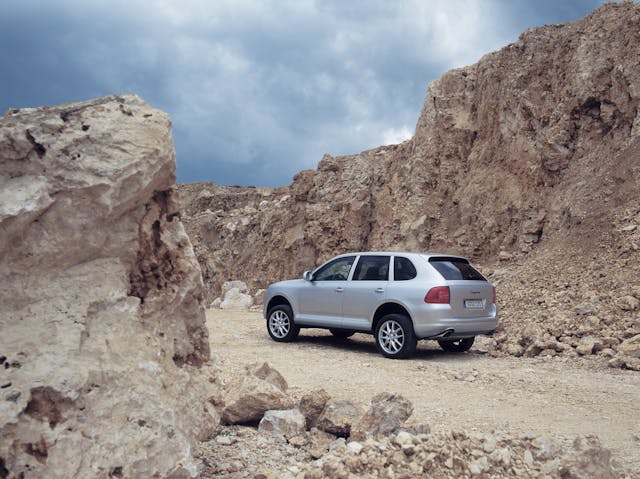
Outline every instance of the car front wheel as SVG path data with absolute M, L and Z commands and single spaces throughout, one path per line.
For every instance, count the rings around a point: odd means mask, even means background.
M 464 352 L 470 349 L 474 342 L 475 337 L 466 338 L 454 340 L 438 340 L 439 345 L 444 351 L 451 352 Z
M 267 316 L 267 326 L 268 332 L 272 339 L 278 342 L 290 342 L 296 339 L 299 333 L 299 327 L 294 324 L 293 317 L 293 312 L 290 306 L 283 304 L 274 307 L 269 310 Z
M 398 359 L 407 358 L 414 354 L 417 345 L 417 341 L 411 321 L 408 317 L 398 314 L 389 314 L 382 317 L 377 326 L 375 332 L 376 346 L 379 352 L 387 358 Z

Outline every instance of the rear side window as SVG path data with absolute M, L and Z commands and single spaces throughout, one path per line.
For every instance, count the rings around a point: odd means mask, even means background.
M 361 256 L 359 260 L 354 273 L 353 280 L 363 280 L 386 281 L 388 280 L 389 270 L 389 264 L 390 256 Z
M 470 265 L 468 261 L 460 258 L 444 257 L 433 257 L 429 259 L 429 263 L 447 280 L 475 280 L 486 281 L 486 279 L 474 268 Z
M 404 257 L 397 257 L 397 255 L 394 259 L 394 280 L 409 280 L 415 278 L 417 274 L 415 267 L 412 262 L 408 259 Z

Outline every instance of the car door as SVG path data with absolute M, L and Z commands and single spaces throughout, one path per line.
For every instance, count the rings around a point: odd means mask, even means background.
M 371 330 L 371 319 L 378 306 L 386 297 L 386 293 L 389 277 L 390 255 L 360 255 L 351 280 L 347 282 L 343 295 L 343 302 L 342 309 L 343 317 L 342 328 L 367 331 Z
M 339 257 L 329 261 L 315 271 L 311 281 L 307 281 L 299 294 L 299 311 L 296 315 L 296 322 L 302 325 L 324 327 L 340 327 L 342 320 L 342 313 L 343 295 L 356 255 L 351 256 Z

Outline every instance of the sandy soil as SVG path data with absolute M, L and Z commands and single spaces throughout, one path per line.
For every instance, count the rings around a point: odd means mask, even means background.
M 436 342 L 422 341 L 414 358 L 402 361 L 385 359 L 377 353 L 372 336 L 357 334 L 347 340 L 336 340 L 326 331 L 315 329 L 304 329 L 296 342 L 287 344 L 277 343 L 269 338 L 261 312 L 208 310 L 207 317 L 211 348 L 226 374 L 233 374 L 253 361 L 268 361 L 281 372 L 288 381 L 291 395 L 298 397 L 312 389 L 323 388 L 333 397 L 368 404 L 371 396 L 384 391 L 399 392 L 411 400 L 414 406 L 413 421 L 430 423 L 432 430 L 443 428 L 477 429 L 481 431 L 502 430 L 548 436 L 563 441 L 582 434 L 597 434 L 604 445 L 612 450 L 616 459 L 632 470 L 640 471 L 640 373 L 606 368 L 595 361 L 561 358 L 496 358 L 476 353 L 452 354 L 441 351 Z

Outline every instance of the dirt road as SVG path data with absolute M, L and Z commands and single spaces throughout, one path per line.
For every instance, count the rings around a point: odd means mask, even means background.
M 373 395 L 387 390 L 401 393 L 414 403 L 412 420 L 429 423 L 433 431 L 442 428 L 476 429 L 481 431 L 502 430 L 548 436 L 562 441 L 577 435 L 596 434 L 620 462 L 633 470 L 640 471 L 640 373 L 602 367 L 595 362 L 564 358 L 496 358 L 476 353 L 452 354 L 441 351 L 436 342 L 420 342 L 414 359 L 401 361 L 385 359 L 378 354 L 372 336 L 357 334 L 347 340 L 336 340 L 326 331 L 314 329 L 303 330 L 298 340 L 290 344 L 275 343 L 268 335 L 260 312 L 209 310 L 207 316 L 211 347 L 226 374 L 233 374 L 249 362 L 268 361 L 278 369 L 288 381 L 291 394 L 297 397 L 313 389 L 323 388 L 333 397 L 367 404 Z

